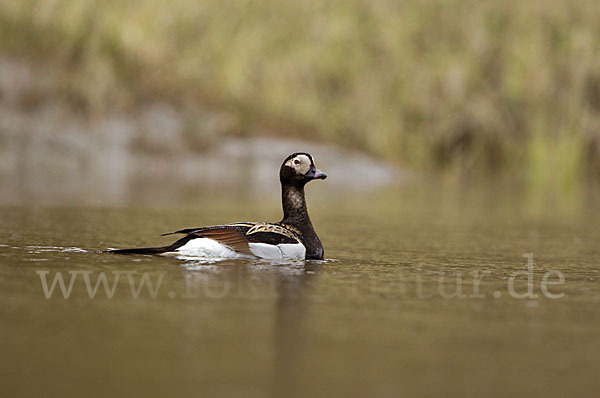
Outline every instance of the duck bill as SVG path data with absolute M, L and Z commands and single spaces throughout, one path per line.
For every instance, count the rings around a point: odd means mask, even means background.
M 327 177 L 327 175 L 323 172 L 316 168 L 313 168 L 303 176 L 309 180 L 320 179 L 326 179 Z

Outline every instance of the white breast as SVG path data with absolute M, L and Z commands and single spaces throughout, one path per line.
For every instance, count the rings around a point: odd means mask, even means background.
M 263 243 L 249 243 L 250 251 L 257 257 L 265 259 L 304 259 L 306 249 L 301 243 L 293 244 L 284 244 L 274 245 Z

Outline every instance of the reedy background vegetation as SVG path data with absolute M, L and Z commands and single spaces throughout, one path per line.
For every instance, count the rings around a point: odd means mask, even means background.
M 531 180 L 569 185 L 582 176 L 595 176 L 600 168 L 600 3 L 592 1 L 383 0 L 303 1 L 279 0 L 246 1 L 188 0 L 161 1 L 5 0 L 0 3 L 1 50 L 5 55 L 25 57 L 60 71 L 61 95 L 94 117 L 111 108 L 127 109 L 151 98 L 159 98 L 190 109 L 209 109 L 228 114 L 232 122 L 219 134 L 242 135 L 252 132 L 334 142 L 355 148 L 416 169 L 439 169 L 446 173 L 490 171 L 521 175 Z M 202 143 L 204 131 L 191 129 L 190 139 Z

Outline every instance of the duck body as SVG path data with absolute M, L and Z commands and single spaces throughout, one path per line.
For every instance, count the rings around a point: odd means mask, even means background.
M 280 222 L 275 223 L 253 222 L 242 222 L 203 227 L 182 229 L 162 235 L 183 234 L 182 238 L 167 246 L 109 250 L 109 252 L 121 254 L 145 254 L 172 255 L 186 257 L 253 258 L 274 260 L 293 259 L 323 259 L 324 253 L 322 244 L 314 229 L 308 213 L 304 191 L 305 184 L 312 180 L 327 178 L 326 174 L 315 168 L 312 156 L 306 153 L 294 153 L 285 159 L 280 170 L 280 180 L 282 188 L 282 204 L 284 216 Z
M 209 257 L 234 258 L 255 257 L 272 260 L 287 259 L 304 259 L 306 255 L 306 249 L 299 231 L 294 227 L 280 223 L 243 222 L 207 227 L 187 229 L 166 234 L 185 234 L 185 236 L 173 244 L 166 253 L 189 257 Z

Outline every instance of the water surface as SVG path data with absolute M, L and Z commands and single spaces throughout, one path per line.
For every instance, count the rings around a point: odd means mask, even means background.
M 325 188 L 307 189 L 311 216 L 325 246 L 326 261 L 277 264 L 257 260 L 189 261 L 161 257 L 112 255 L 97 252 L 105 248 L 170 243 L 158 234 L 184 227 L 243 220 L 266 221 L 280 218 L 279 201 L 217 197 L 206 194 L 182 203 L 157 206 L 131 204 L 120 207 L 2 207 L 0 233 L 0 341 L 2 386 L 7 396 L 125 395 L 154 396 L 375 396 L 471 396 L 590 395 L 600 388 L 597 373 L 600 363 L 599 222 L 594 197 L 582 196 L 561 206 L 527 196 L 487 188 L 478 190 L 405 187 L 351 197 L 327 195 Z M 48 299 L 41 280 L 50 283 L 60 273 L 68 287 L 71 276 L 75 275 L 72 291 L 65 299 L 58 285 Z M 90 299 L 85 276 L 93 286 L 102 274 L 111 284 L 119 274 L 111 299 L 102 287 Z M 509 283 L 520 296 L 528 291 L 527 275 L 514 273 L 528 270 L 528 252 L 533 254 L 531 283 L 535 297 L 517 297 L 509 291 Z M 146 287 L 132 293 L 144 277 L 153 282 L 154 293 Z M 555 271 L 546 277 L 548 297 L 540 287 L 547 271 Z

